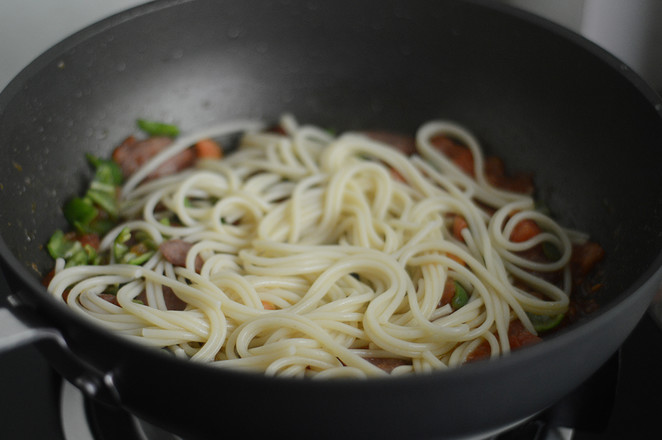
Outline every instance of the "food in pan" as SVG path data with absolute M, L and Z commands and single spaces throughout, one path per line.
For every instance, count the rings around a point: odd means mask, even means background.
M 445 121 L 425 122 L 412 137 L 372 131 L 356 131 L 336 135 L 285 115 L 275 127 L 252 121 L 229 122 L 189 135 L 181 135 L 176 126 L 140 120 L 143 136 L 131 136 L 115 149 L 112 161 L 88 156 L 96 174 L 86 193 L 67 202 L 63 211 L 73 229 L 56 232 L 47 245 L 56 265 L 47 280 L 49 292 L 79 314 L 112 331 L 146 345 L 163 348 L 183 358 L 279 376 L 360 377 L 403 374 L 452 368 L 480 359 L 499 356 L 540 341 L 542 336 L 574 318 L 578 309 L 573 301 L 588 272 L 603 258 L 604 251 L 585 234 L 562 227 L 534 202 L 531 176 L 507 174 L 500 159 L 485 156 L 475 136 L 459 125 Z M 216 140 L 239 134 L 238 148 L 229 155 Z

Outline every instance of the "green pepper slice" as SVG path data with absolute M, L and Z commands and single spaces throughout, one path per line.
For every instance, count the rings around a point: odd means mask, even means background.
M 118 164 L 112 160 L 99 158 L 90 154 L 86 154 L 86 157 L 90 163 L 95 169 L 95 174 L 94 181 L 114 186 L 118 186 L 122 184 L 123 178 L 122 170 Z
M 555 315 L 543 315 L 526 312 L 533 325 L 534 329 L 538 332 L 543 332 L 551 330 L 558 326 L 564 318 L 564 313 L 560 313 Z
M 146 133 L 151 136 L 158 136 L 177 137 L 179 134 L 179 129 L 176 125 L 142 119 L 138 119 L 137 124 L 140 129 Z
M 85 198 L 75 197 L 70 200 L 64 205 L 63 210 L 64 215 L 68 222 L 80 232 L 84 233 L 89 232 L 89 227 L 93 220 L 98 216 L 99 212 L 97 208 L 93 205 L 92 200 L 86 197 Z
M 451 305 L 454 310 L 456 310 L 462 307 L 468 303 L 469 297 L 467 292 L 463 286 L 458 281 L 454 281 L 455 293 L 451 301 Z

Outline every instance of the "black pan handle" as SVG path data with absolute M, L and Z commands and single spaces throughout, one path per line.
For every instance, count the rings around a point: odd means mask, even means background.
M 13 311 L 8 308 L 0 308 L 0 354 L 18 347 L 34 343 L 38 341 L 48 341 L 52 342 L 66 349 L 67 344 L 62 335 L 57 329 L 46 327 L 31 326 L 25 321 L 20 319 Z M 10 295 L 6 298 L 9 305 L 17 307 L 18 303 L 13 295 Z
M 4 298 L 6 307 L 0 307 L 0 357 L 5 352 L 29 344 L 33 344 L 45 355 L 52 367 L 67 380 L 78 388 L 89 397 L 108 404 L 119 405 L 119 394 L 115 387 L 112 372 L 103 372 L 89 364 L 72 352 L 61 332 L 55 328 L 42 324 L 39 319 L 29 312 L 16 295 L 10 294 Z

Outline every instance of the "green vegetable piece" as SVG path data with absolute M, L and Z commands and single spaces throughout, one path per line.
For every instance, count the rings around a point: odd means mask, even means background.
M 141 243 L 148 249 L 154 250 L 158 249 L 158 246 L 149 234 L 144 231 L 140 230 L 135 233 L 135 238 Z
M 63 208 L 64 216 L 73 227 L 80 233 L 98 233 L 102 235 L 112 228 L 119 213 L 119 208 L 117 198 L 117 188 L 121 183 L 122 179 L 121 170 L 114 162 L 97 158 L 88 154 L 87 158 L 96 169 L 95 177 L 84 197 L 76 197 L 68 201 Z M 100 216 L 100 210 L 108 214 Z
M 114 243 L 113 248 L 113 252 L 115 256 L 115 261 L 119 263 L 120 261 L 121 263 L 123 259 L 128 252 L 129 248 L 125 245 L 120 243 Z
M 115 261 L 119 263 L 138 265 L 142 264 L 154 255 L 155 251 L 158 247 L 148 234 L 138 230 L 134 235 L 128 227 L 124 227 L 113 242 L 113 252 L 115 257 Z M 133 244 L 137 240 L 138 244 Z M 128 244 L 130 240 L 132 243 Z
M 116 226 L 116 222 L 111 219 L 96 219 L 90 226 L 90 232 L 99 234 L 101 236 L 105 235 L 109 231 Z
M 93 204 L 91 199 L 75 197 L 66 203 L 63 208 L 64 215 L 65 217 L 71 225 L 81 232 L 85 233 L 90 231 L 89 227 L 91 222 L 98 216 L 99 212 L 97 208 Z
M 130 253 L 126 255 L 124 259 L 126 263 L 134 265 L 140 265 L 146 262 L 150 258 L 154 255 L 155 251 L 150 251 L 140 254 Z
M 115 187 L 111 187 L 110 191 L 104 184 L 100 184 L 93 182 L 89 190 L 87 191 L 86 196 L 99 206 L 103 210 L 108 213 L 111 218 L 116 218 L 119 213 L 119 208 L 115 191 Z
M 131 237 L 131 232 L 129 228 L 125 226 L 115 239 L 113 243 L 113 253 L 115 257 L 115 261 L 119 262 L 123 261 L 123 259 L 128 252 L 129 248 L 126 243 Z
M 88 244 L 84 244 L 83 248 L 87 256 L 87 260 L 85 264 L 92 265 L 97 265 L 101 264 L 101 257 L 97 252 L 95 248 Z
M 469 297 L 464 287 L 458 282 L 454 280 L 455 289 L 455 293 L 451 301 L 451 305 L 454 310 L 456 310 L 462 307 L 468 303 Z
M 122 184 L 123 178 L 122 170 L 117 163 L 111 160 L 103 159 L 96 157 L 88 153 L 86 156 L 88 160 L 94 167 L 96 171 L 94 181 L 113 186 L 119 186 Z
M 151 136 L 158 136 L 177 137 L 179 134 L 179 128 L 172 124 L 170 124 L 142 119 L 138 119 L 137 124 L 140 129 Z
M 80 241 L 67 239 L 66 235 L 61 230 L 57 230 L 51 237 L 47 245 L 48 252 L 53 259 L 62 258 L 66 259 L 65 267 L 84 265 L 93 265 L 100 264 L 101 260 L 101 256 L 97 252 L 90 244 L 82 245 Z
M 556 315 L 543 315 L 531 313 L 527 312 L 527 314 L 537 332 L 543 332 L 551 330 L 559 325 L 564 318 L 564 314 L 560 313 Z
M 119 209 L 117 199 L 117 189 L 121 184 L 123 179 L 122 172 L 118 164 L 111 160 L 100 159 L 92 155 L 88 154 L 87 159 L 96 169 L 95 177 L 91 183 L 86 195 L 94 203 L 103 210 L 108 213 L 111 218 L 115 219 L 119 213 Z
M 65 267 L 69 267 L 85 265 L 88 263 L 88 255 L 83 246 L 78 242 L 74 242 L 79 245 L 74 247 L 75 251 L 67 260 Z
M 53 259 L 61 258 L 65 258 L 65 257 L 72 247 L 73 243 L 65 238 L 65 233 L 61 230 L 56 230 L 50 238 L 47 244 L 47 249 L 49 253 Z

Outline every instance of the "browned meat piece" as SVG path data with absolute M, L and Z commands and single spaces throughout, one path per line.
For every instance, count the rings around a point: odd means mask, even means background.
M 409 365 L 412 363 L 408 360 L 401 359 L 395 358 L 386 358 L 368 357 L 364 358 L 381 369 L 389 373 L 395 368 L 402 365 Z
M 186 267 L 186 256 L 194 244 L 178 239 L 171 239 L 160 244 L 159 249 L 166 260 L 176 266 L 182 267 Z M 195 268 L 196 272 L 200 272 L 201 269 L 204 262 L 198 254 L 195 261 Z
M 176 295 L 172 289 L 166 286 L 162 286 L 164 300 L 168 310 L 184 310 L 188 304 L 182 300 Z
M 133 136 L 129 136 L 113 152 L 113 160 L 119 164 L 125 177 L 129 176 L 136 172 L 143 164 L 166 148 L 172 143 L 172 139 L 168 137 L 158 136 L 139 141 Z M 186 149 L 168 160 L 162 164 L 152 173 L 146 178 L 151 179 L 168 175 L 180 171 L 193 165 L 196 159 L 194 150 Z

